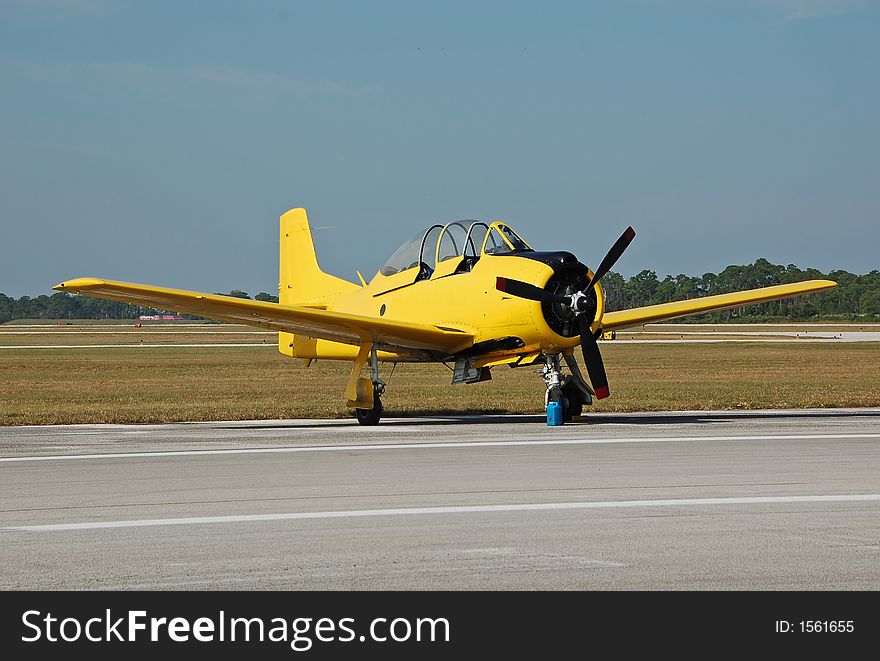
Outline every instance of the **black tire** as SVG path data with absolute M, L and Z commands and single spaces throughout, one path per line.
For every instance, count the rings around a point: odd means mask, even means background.
M 574 417 L 582 415 L 584 402 L 582 392 L 572 383 L 568 383 L 560 389 L 565 399 L 563 415 L 564 422 L 571 422 Z
M 378 424 L 381 418 L 383 411 L 383 407 L 380 399 L 378 395 L 374 395 L 374 407 L 371 409 L 355 409 L 355 414 L 359 424 L 366 426 L 374 426 Z

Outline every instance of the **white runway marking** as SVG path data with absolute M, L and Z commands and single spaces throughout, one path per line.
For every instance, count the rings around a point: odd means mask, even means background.
M 154 348 L 161 347 L 165 348 L 176 347 L 277 347 L 277 343 L 273 341 L 270 343 L 212 343 L 190 344 L 158 344 L 154 343 L 100 344 L 64 345 L 16 345 L 4 346 L 0 345 L 0 349 L 84 349 L 107 348 L 130 348 L 134 347 L 143 348 Z
M 236 448 L 200 450 L 160 451 L 59 455 L 41 455 L 0 458 L 0 463 L 108 459 L 149 458 L 224 455 L 370 451 L 424 449 L 455 449 L 532 446 L 551 446 L 613 444 L 703 442 L 710 441 L 723 442 L 776 441 L 880 439 L 880 432 L 874 433 L 769 435 L 715 436 L 636 437 L 572 439 L 497 441 L 444 442 L 363 444 L 256 448 Z
M 705 327 L 731 329 L 747 327 L 754 327 L 774 329 L 785 328 L 797 328 L 801 329 L 819 327 L 834 327 L 838 328 L 842 327 L 859 328 L 880 328 L 880 324 L 876 323 L 843 323 L 825 322 L 803 323 L 745 323 L 727 324 L 705 323 L 691 323 L 685 324 L 677 323 L 649 323 L 642 326 L 644 328 L 656 328 L 660 329 L 675 328 L 684 328 Z
M 67 324 L 60 326 L 57 324 L 8 324 L 5 328 L 36 328 L 54 330 L 65 328 L 70 329 L 117 328 L 127 329 L 132 328 L 134 323 L 139 323 L 138 319 L 128 319 L 125 323 L 115 324 Z M 228 329 L 229 328 L 249 328 L 249 326 L 242 324 L 220 324 L 194 323 L 190 324 L 176 323 L 155 323 L 148 320 L 141 328 L 146 329 L 159 327 L 178 328 L 199 328 L 203 329 L 212 328 Z
M 215 516 L 65 523 L 17 526 L 2 528 L 7 531 L 52 532 L 117 528 L 150 527 L 177 525 L 195 525 L 295 520 L 315 520 L 341 518 L 382 517 L 453 514 L 608 509 L 656 507 L 682 507 L 846 502 L 880 502 L 880 494 L 856 494 L 849 495 L 778 496 L 674 499 L 511 504 L 505 505 L 449 506 L 314 512 L 296 512 L 268 514 Z
M 730 336 L 759 337 L 776 336 L 782 338 L 788 338 L 811 339 L 815 338 L 824 339 L 844 339 L 848 338 L 859 339 L 866 341 L 880 341 L 880 332 L 850 331 L 790 331 L 786 330 L 778 331 L 680 331 L 653 330 L 643 331 L 628 331 L 619 331 L 628 335 L 665 335 L 696 336 L 705 338 Z
M 0 336 L 9 335 L 40 335 L 53 334 L 57 336 L 68 335 L 72 336 L 85 335 L 119 335 L 124 334 L 134 337 L 144 334 L 157 335 L 173 335 L 177 334 L 190 335 L 196 335 L 200 334 L 216 336 L 224 335 L 277 335 L 276 331 L 230 330 L 215 331 L 211 330 L 181 331 L 174 330 L 150 331 L 147 327 L 129 331 L 129 327 L 125 327 L 125 330 L 115 331 L 96 331 L 80 328 L 75 330 L 59 329 L 43 331 L 17 331 L 0 328 Z
M 720 343 L 783 343 L 806 344 L 831 343 L 851 343 L 874 342 L 880 341 L 880 334 L 873 333 L 869 334 L 865 333 L 865 337 L 840 337 L 834 338 L 816 337 L 766 338 L 757 337 L 744 339 L 724 338 L 715 338 L 701 339 L 697 338 L 681 339 L 615 339 L 606 342 L 613 344 L 680 344 L 684 343 L 691 344 Z

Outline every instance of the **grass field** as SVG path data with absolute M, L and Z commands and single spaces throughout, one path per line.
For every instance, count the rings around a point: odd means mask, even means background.
M 350 416 L 341 395 L 350 365 L 320 360 L 307 369 L 270 347 L 132 348 L 35 349 L 6 349 L 0 352 L 0 425 L 103 422 L 126 423 L 198 420 L 265 419 Z M 612 342 L 602 345 L 613 396 L 588 410 L 613 411 L 880 406 L 880 343 L 816 344 L 734 344 L 616 345 Z M 496 367 L 490 382 L 464 386 L 450 386 L 451 372 L 442 365 L 400 365 L 391 376 L 390 365 L 382 371 L 390 389 L 383 400 L 387 415 L 494 412 L 533 413 L 543 412 L 543 383 L 533 367 L 515 369 Z

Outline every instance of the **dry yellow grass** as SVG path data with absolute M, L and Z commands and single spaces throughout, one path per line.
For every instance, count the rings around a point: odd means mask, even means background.
M 109 349 L 7 349 L 0 352 L 0 425 L 102 422 L 127 423 L 197 420 L 270 419 L 349 416 L 341 395 L 350 365 L 319 360 L 308 369 L 268 347 L 238 348 L 131 348 Z M 613 396 L 591 408 L 596 411 L 871 406 L 880 406 L 880 343 L 816 344 L 655 344 L 617 345 L 608 342 L 603 348 Z M 390 366 L 382 371 L 390 389 L 383 400 L 388 415 L 454 412 L 542 412 L 543 384 L 532 368 L 494 368 L 492 382 L 451 387 L 449 370 L 441 365 L 400 365 L 390 376 Z

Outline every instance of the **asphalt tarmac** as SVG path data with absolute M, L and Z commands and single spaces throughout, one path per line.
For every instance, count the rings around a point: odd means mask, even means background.
M 708 589 L 831 590 L 880 588 L 880 409 L 848 410 L 594 414 L 562 428 L 548 428 L 540 416 L 386 419 L 376 428 L 360 428 L 354 420 L 268 421 L 125 426 L 105 425 L 0 428 L 0 589 Z

